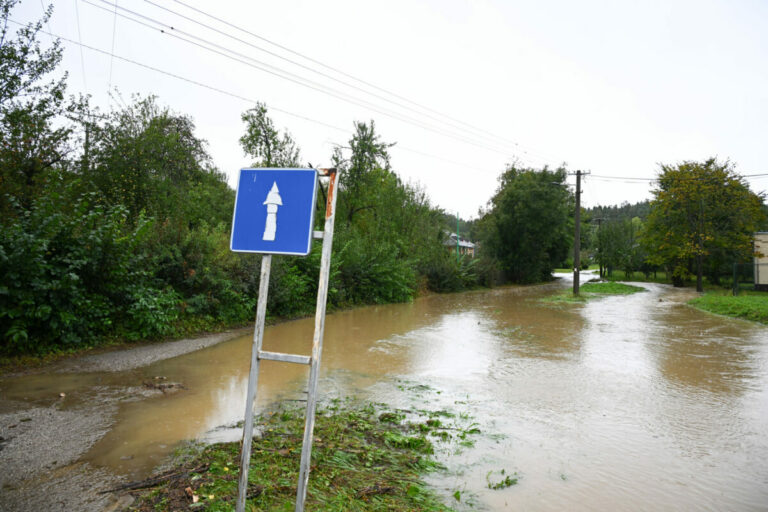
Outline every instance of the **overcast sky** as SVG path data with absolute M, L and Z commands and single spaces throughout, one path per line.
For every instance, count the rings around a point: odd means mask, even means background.
M 132 94 L 153 94 L 172 109 L 192 116 L 215 161 L 234 187 L 237 170 L 251 164 L 237 143 L 245 128 L 239 116 L 257 100 L 266 103 L 277 126 L 290 132 L 300 145 L 303 162 L 328 166 L 334 144 L 347 145 L 355 121 L 374 120 L 383 140 L 398 143 L 391 149 L 393 167 L 402 178 L 424 187 L 435 205 L 471 218 L 491 197 L 506 163 L 516 161 L 528 166 L 560 165 L 592 172 L 585 182 L 583 201 L 588 206 L 635 202 L 650 197 L 651 182 L 608 179 L 602 177 L 654 178 L 659 164 L 716 157 L 732 160 L 741 174 L 768 173 L 768 2 L 763 0 L 619 1 L 388 0 L 262 1 L 230 0 L 119 0 L 117 10 L 112 0 L 55 0 L 51 32 L 101 51 L 66 42 L 63 66 L 69 73 L 69 92 L 86 92 L 105 110 L 117 103 L 106 94 L 110 86 L 118 88 L 126 103 Z M 49 0 L 24 0 L 11 17 L 22 22 L 38 19 Z M 768 176 L 748 179 L 754 191 L 768 190 Z M 289 76 L 283 79 L 254 66 L 270 69 Z M 161 34 L 157 22 L 174 27 Z M 201 47 L 215 43 L 215 52 Z M 138 19 L 153 29 L 125 18 Z M 135 63 L 176 75 L 170 76 Z

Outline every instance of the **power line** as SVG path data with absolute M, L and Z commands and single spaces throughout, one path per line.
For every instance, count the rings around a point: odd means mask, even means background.
M 111 52 L 87 45 L 47 31 L 48 36 L 55 37 L 64 41 L 118 60 L 159 73 L 196 86 L 252 104 L 259 101 L 220 88 L 169 72 L 135 60 L 118 55 Z M 335 125 L 270 105 L 265 105 L 271 110 L 277 112 L 347 134 L 349 134 L 349 130 Z M 488 170 L 467 165 L 467 164 L 397 144 L 397 148 L 406 151 L 449 163 L 468 169 L 484 172 Z M 9 19 L 11 22 L 23 27 L 22 23 Z M 94 117 L 106 118 L 103 116 L 90 115 Z
M 654 182 L 659 181 L 660 178 L 633 177 L 629 177 L 598 175 L 591 175 L 591 179 L 596 179 L 600 181 L 622 181 L 626 183 L 641 182 Z M 755 174 L 738 174 L 737 176 L 741 178 L 749 178 L 768 177 L 768 173 L 757 173 Z M 695 181 L 710 179 L 707 177 L 681 177 L 676 180 Z
M 497 172 L 472 166 L 464 163 L 459 162 L 439 156 L 435 155 L 411 148 L 397 144 L 397 148 L 416 154 L 422 155 L 427 157 L 456 165 L 463 168 L 468 169 L 474 170 L 485 173 L 494 172 L 494 174 L 498 174 Z
M 43 0 L 40 0 L 40 2 L 44 17 L 46 14 L 47 16 L 48 10 L 45 6 Z M 48 26 L 48 30 L 50 31 L 50 25 L 49 21 L 46 21 L 46 25 Z M 51 35 L 51 39 L 53 43 L 53 38 Z
M 83 49 L 81 45 L 80 48 L 81 66 L 83 78 L 83 82 L 86 95 L 88 94 L 88 90 L 86 76 Z M 82 43 L 81 28 L 78 3 L 78 0 L 74 0 L 75 6 L 76 17 L 77 25 L 78 41 Z
M 606 180 L 627 180 L 650 181 L 655 181 L 655 178 L 633 177 L 624 177 L 614 176 L 598 175 L 592 174 L 590 178 L 596 178 Z
M 115 40 L 116 32 L 117 10 L 117 4 L 118 0 L 115 0 L 115 6 L 114 13 L 112 30 L 112 34 L 111 53 L 114 53 Z M 111 93 L 109 92 L 111 88 L 112 80 L 113 62 L 113 58 L 110 58 L 109 78 L 108 83 L 108 92 L 111 98 Z
M 364 88 L 344 80 L 339 79 L 328 73 L 323 72 L 277 53 L 266 49 L 235 36 L 230 33 L 223 31 L 182 14 L 178 12 L 158 4 L 150 0 L 143 0 L 147 3 L 181 18 L 196 24 L 221 35 L 277 58 L 333 81 L 373 97 L 407 110 L 413 111 L 412 107 L 405 106 L 403 103 L 390 99 L 383 95 L 370 92 Z M 466 124 L 458 125 L 431 114 L 418 113 L 440 123 L 444 123 L 461 130 L 468 128 Z M 438 113 L 441 117 L 451 119 L 446 116 Z
M 254 104 L 259 101 L 234 93 L 167 71 L 140 62 L 132 59 L 115 54 L 111 52 L 82 43 L 73 40 L 51 32 L 46 33 L 68 43 L 80 46 L 84 48 L 104 55 L 125 62 L 189 83 L 204 88 L 250 103 Z M 308 121 L 323 125 L 330 128 L 348 133 L 348 130 L 319 121 L 285 110 L 270 105 L 269 109 L 279 112 Z M 24 24 L 11 19 L 9 21 L 20 26 L 24 26 Z
M 482 128 L 477 127 L 412 100 L 345 72 L 337 68 L 324 63 L 257 34 L 211 14 L 188 4 L 180 0 L 173 0 L 174 2 L 202 15 L 248 35 L 270 44 L 282 50 L 346 77 L 379 91 L 450 120 L 461 124 L 465 129 L 468 128 L 487 134 L 504 142 L 519 146 L 518 142 L 502 137 Z M 526 154 L 534 155 L 538 159 L 544 161 L 553 161 L 557 160 L 541 155 L 536 155 L 527 151 L 522 151 Z M 144 0 L 153 5 L 157 5 L 148 0 Z
M 251 57 L 188 33 L 149 17 L 121 7 L 120 9 L 181 34 L 196 39 L 202 43 L 187 40 L 182 37 L 160 30 L 163 33 L 233 60 L 299 84 L 349 103 L 366 108 L 401 121 L 456 140 L 507 156 L 513 155 L 518 151 L 510 148 L 502 149 L 492 147 L 466 137 L 475 135 L 469 134 L 458 135 L 449 131 L 442 127 L 435 127 L 409 116 L 389 110 L 361 99 L 350 96 L 345 96 L 345 93 L 296 75 L 283 69 L 267 64 Z M 237 58 L 225 54 L 204 45 L 215 46 L 223 51 L 237 56 Z M 141 25 L 148 26 L 139 21 L 122 16 Z M 406 107 L 402 107 L 420 116 L 420 113 Z M 257 64 L 246 63 L 241 59 L 246 59 Z M 108 5 L 113 5 L 105 0 L 98 0 Z M 527 151 L 523 151 L 525 155 L 532 156 Z M 272 69 L 264 70 L 262 66 Z M 280 75 L 288 75 L 287 79 Z M 89 4 L 88 0 L 82 0 Z M 156 30 L 154 27 L 147 27 Z M 542 159 L 533 155 L 537 159 Z
M 434 127 L 408 116 L 388 110 L 361 99 L 349 96 L 344 93 L 260 61 L 194 35 L 180 30 L 170 25 L 122 7 L 117 7 L 121 10 L 125 11 L 163 27 L 170 29 L 177 33 L 170 33 L 161 28 L 153 27 L 143 22 L 121 14 L 117 14 L 125 19 L 175 38 L 229 59 L 289 81 L 354 105 L 366 108 L 378 113 L 432 132 L 484 149 L 508 156 L 513 155 L 513 151 L 497 149 L 460 135 L 455 134 L 439 127 Z M 83 0 L 85 3 L 104 10 L 106 9 L 87 0 Z M 201 42 L 192 41 L 177 34 L 194 38 Z M 98 0 L 108 5 L 115 6 L 105 0 Z

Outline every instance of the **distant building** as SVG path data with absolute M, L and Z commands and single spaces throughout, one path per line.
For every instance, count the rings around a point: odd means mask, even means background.
M 458 242 L 458 246 L 459 254 L 471 257 L 475 257 L 475 252 L 476 244 L 467 240 L 459 238 Z M 456 233 L 450 233 L 448 240 L 444 243 L 451 251 L 455 253 L 457 248 L 457 237 Z
M 758 232 L 754 234 L 754 251 L 756 254 L 754 257 L 754 281 L 756 290 L 768 291 L 768 232 Z

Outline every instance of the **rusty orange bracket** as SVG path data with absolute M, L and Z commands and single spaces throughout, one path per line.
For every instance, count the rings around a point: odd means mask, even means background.
M 329 182 L 326 200 L 326 219 L 330 218 L 333 214 L 333 197 L 335 193 L 337 181 L 337 168 L 322 168 L 317 170 L 320 176 L 329 177 L 330 181 Z

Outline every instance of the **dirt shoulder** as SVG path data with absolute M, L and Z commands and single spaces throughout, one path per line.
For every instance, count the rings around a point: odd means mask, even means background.
M 92 466 L 82 457 L 112 428 L 120 404 L 126 401 L 145 399 L 162 391 L 143 388 L 130 389 L 103 385 L 88 386 L 74 398 L 68 393 L 40 396 L 35 390 L 39 380 L 60 374 L 62 379 L 69 379 L 68 374 L 84 374 L 127 371 L 202 349 L 250 333 L 252 326 L 199 337 L 71 357 L 28 370 L 0 376 L 0 468 L 0 510 L 11 512 L 71 510 L 87 511 L 121 510 L 133 500 L 129 495 L 106 492 L 118 482 L 118 478 L 107 471 Z
M 116 408 L 115 403 L 64 411 L 54 405 L 26 407 L 27 404 L 16 402 L 12 404 L 0 402 L 0 407 L 16 406 L 17 410 L 0 414 L 0 459 L 3 470 L 0 476 L 0 509 L 9 512 L 17 512 L 44 510 L 103 510 L 120 501 L 120 498 L 98 493 L 118 479 L 105 471 L 93 468 L 78 460 L 109 428 Z
M 76 358 L 64 360 L 51 365 L 49 371 L 62 372 L 111 372 L 124 371 L 149 365 L 155 362 L 179 356 L 248 334 L 254 330 L 252 326 L 192 338 L 188 338 L 167 342 L 140 346 L 128 349 L 118 350 L 97 354 L 91 354 Z
M 248 334 L 253 331 L 253 325 L 178 340 L 134 345 L 122 345 L 114 347 L 90 349 L 78 354 L 57 358 L 52 361 L 36 360 L 34 364 L 27 366 L 24 359 L 0 372 L 0 378 L 10 378 L 39 373 L 64 373 L 114 372 L 130 370 L 151 364 L 155 362 L 179 356 Z

